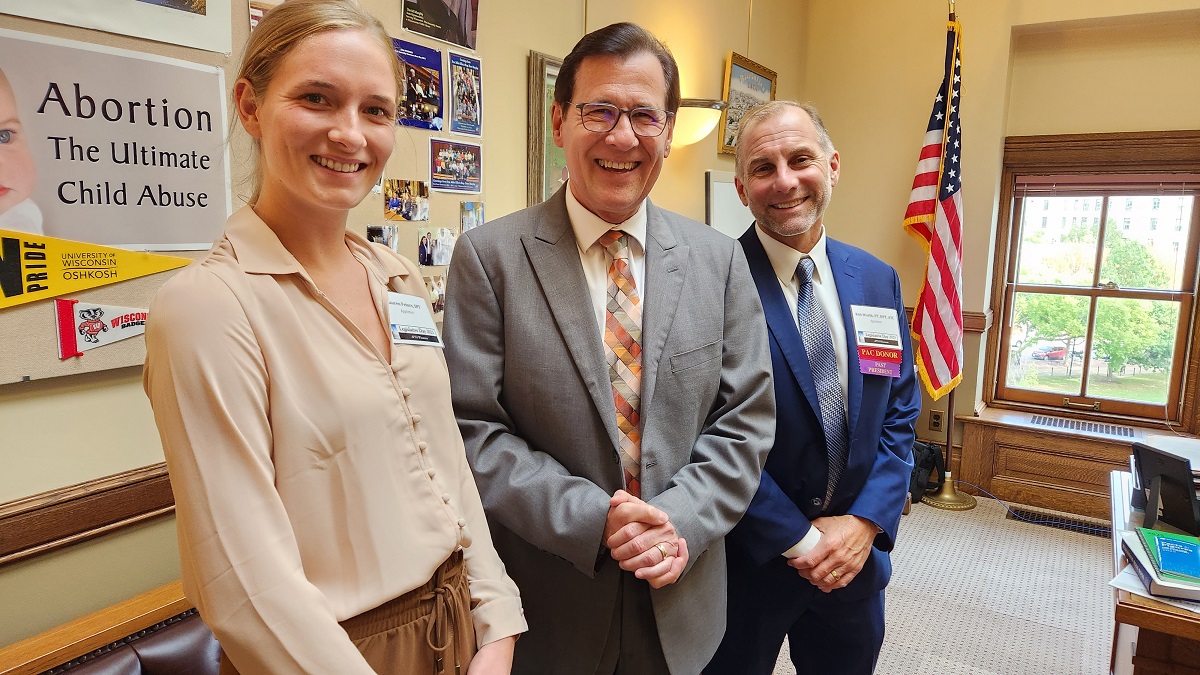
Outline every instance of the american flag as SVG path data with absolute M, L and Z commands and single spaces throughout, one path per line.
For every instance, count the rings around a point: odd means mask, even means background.
M 961 25 L 951 17 L 947 25 L 945 75 L 935 100 L 920 156 L 904 221 L 904 227 L 927 251 L 925 278 L 914 312 L 912 330 L 916 352 L 915 359 L 920 377 L 931 397 L 936 400 L 952 390 L 962 379 L 962 344 L 963 326 L 961 306 L 962 202 L 961 190 L 960 61 L 959 43 Z

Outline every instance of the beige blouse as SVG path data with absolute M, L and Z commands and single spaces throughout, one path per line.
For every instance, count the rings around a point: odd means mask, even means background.
M 527 631 L 517 590 L 494 549 L 452 410 L 448 375 L 441 348 L 391 344 L 391 366 L 358 328 L 328 300 L 255 212 L 246 206 L 229 219 L 224 237 L 204 256 L 167 282 L 152 302 L 146 334 L 147 352 L 144 383 L 159 428 L 174 491 L 184 587 L 236 667 L 243 672 L 372 673 L 338 623 L 422 585 L 456 548 L 464 547 L 478 645 Z M 417 267 L 387 249 L 347 232 L 346 244 L 367 270 L 379 315 L 386 324 L 388 290 L 428 298 Z

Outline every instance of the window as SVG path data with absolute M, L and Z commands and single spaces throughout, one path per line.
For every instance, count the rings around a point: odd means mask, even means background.
M 1042 217 L 1041 222 L 1041 227 L 1045 230 L 1048 226 L 1048 218 L 1046 217 Z
M 991 307 L 997 329 L 989 333 L 985 401 L 991 405 L 1101 418 L 1123 417 L 1135 422 L 1170 424 L 1185 431 L 1200 432 L 1200 368 L 1188 366 L 1200 358 L 1200 313 L 1195 311 L 1200 221 L 1200 132 L 1150 132 L 1146 133 L 1010 138 L 1006 144 L 1001 213 Z M 1096 205 L 1097 217 L 1075 220 L 1052 245 L 1028 210 L 1040 201 L 1042 211 L 1064 212 L 1077 203 Z M 1147 148 L 1145 140 L 1130 146 L 1130 138 L 1180 138 L 1192 149 L 1186 152 L 1154 150 L 1130 152 L 1130 147 Z M 1179 214 L 1177 234 L 1166 240 L 1153 237 L 1159 221 L 1141 215 Z

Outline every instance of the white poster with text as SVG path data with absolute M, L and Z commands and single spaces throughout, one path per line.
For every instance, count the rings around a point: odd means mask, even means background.
M 18 224 L 0 227 L 97 244 L 151 250 L 204 249 L 219 237 L 230 211 L 223 72 L 219 68 L 76 42 L 0 30 L 0 119 L 8 120 L 0 174 L 8 173 L 4 165 L 28 167 L 10 181 L 9 194 L 0 193 L 0 223 L 10 207 L 24 216 Z

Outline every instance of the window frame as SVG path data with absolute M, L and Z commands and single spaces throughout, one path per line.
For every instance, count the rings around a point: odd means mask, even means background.
M 1192 229 L 1185 267 L 1193 276 L 1180 295 L 1190 294 L 1191 307 L 1182 306 L 1176 337 L 1176 360 L 1172 370 L 1178 377 L 1160 417 L 1144 415 L 1145 404 L 1123 405 L 1111 398 L 1065 397 L 1057 393 L 1020 390 L 1021 398 L 1014 400 L 1003 379 L 1009 340 L 1007 328 L 1013 295 L 1019 289 L 1015 281 L 1020 232 L 1021 198 L 1016 183 L 1020 176 L 1076 176 L 1093 184 L 1105 182 L 1104 175 L 1151 178 L 1165 174 L 1193 174 L 1187 184 L 1194 189 L 1200 184 L 1200 131 L 1196 130 L 1179 131 L 1008 137 L 1005 144 L 992 272 L 990 311 L 997 318 L 996 329 L 989 331 L 986 344 L 984 402 L 987 406 L 1031 411 L 1083 419 L 1121 422 L 1193 433 L 1200 431 L 1200 401 L 1200 302 L 1196 301 L 1200 278 L 1200 198 L 1194 203 L 1191 224 Z M 1088 294 L 1100 298 L 1107 294 L 1101 289 L 1089 289 Z M 1098 399 L 1102 404 L 1098 412 L 1091 407 Z M 1091 345 L 1091 326 L 1084 344 Z M 1178 185 L 1178 177 L 1169 180 Z

